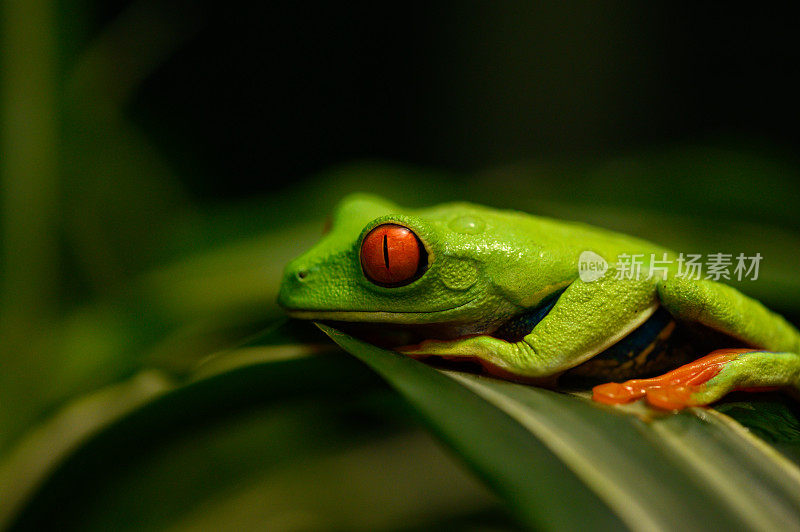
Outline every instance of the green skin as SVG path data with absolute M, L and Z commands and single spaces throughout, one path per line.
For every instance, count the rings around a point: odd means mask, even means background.
M 375 323 L 399 326 L 433 323 L 448 334 L 397 350 L 412 356 L 465 357 L 478 360 L 508 376 L 545 381 L 590 359 L 637 328 L 661 305 L 677 320 L 695 322 L 724 333 L 757 350 L 740 355 L 706 383 L 693 389 L 692 404 L 708 404 L 737 388 L 800 385 L 800 333 L 782 317 L 729 286 L 708 280 L 690 280 L 669 274 L 635 279 L 614 279 L 612 268 L 600 279 L 585 283 L 578 276 L 579 255 L 589 249 L 613 265 L 621 253 L 666 256 L 674 261 L 676 254 L 649 242 L 599 228 L 463 203 L 451 203 L 418 210 L 405 209 L 376 196 L 357 194 L 345 198 L 334 211 L 332 230 L 313 248 L 286 267 L 278 301 L 291 316 L 304 319 Z M 428 267 L 423 275 L 406 286 L 386 287 L 371 282 L 362 271 L 360 252 L 362 239 L 376 226 L 392 222 L 409 228 L 420 238 L 428 254 Z M 554 307 L 521 341 L 511 342 L 490 336 L 499 326 L 562 290 Z

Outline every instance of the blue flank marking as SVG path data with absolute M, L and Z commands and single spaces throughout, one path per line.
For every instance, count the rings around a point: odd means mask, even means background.
M 538 306 L 512 319 L 500 327 L 494 334 L 494 336 L 513 342 L 519 341 L 532 331 L 535 326 L 550 312 L 560 296 L 566 288 L 554 293 L 546 297 Z
M 608 359 L 612 359 L 622 363 L 630 359 L 635 357 L 647 348 L 655 341 L 658 336 L 673 319 L 672 315 L 666 310 L 660 306 L 652 316 L 636 329 L 618 342 L 592 358 Z

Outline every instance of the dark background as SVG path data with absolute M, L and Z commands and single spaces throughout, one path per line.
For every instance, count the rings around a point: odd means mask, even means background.
M 715 139 L 793 152 L 798 142 L 797 29 L 788 7 L 763 9 L 710 2 L 482 2 L 385 4 L 361 3 L 247 2 L 163 4 L 161 18 L 191 28 L 184 44 L 143 81 L 127 112 L 156 137 L 193 193 L 204 197 L 239 196 L 271 190 L 345 160 L 360 158 L 389 159 L 465 172 L 527 157 L 561 158 L 622 152 L 661 143 Z M 105 25 L 127 6 L 126 2 L 98 2 L 90 7 L 96 29 Z

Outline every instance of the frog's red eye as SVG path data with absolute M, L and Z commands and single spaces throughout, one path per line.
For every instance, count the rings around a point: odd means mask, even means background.
M 386 286 L 398 286 L 407 284 L 420 277 L 427 266 L 427 254 L 419 238 L 408 228 L 395 224 L 384 224 L 373 229 L 367 234 L 362 243 L 360 255 L 363 271 L 369 280 L 379 285 Z

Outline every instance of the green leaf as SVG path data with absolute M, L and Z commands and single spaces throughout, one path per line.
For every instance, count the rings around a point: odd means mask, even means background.
M 326 355 L 316 355 L 319 349 L 273 343 L 291 338 L 295 325 L 280 324 L 246 343 L 245 347 L 205 360 L 181 383 L 150 371 L 70 403 L 35 430 L 0 465 L 0 528 L 101 530 L 182 529 L 263 529 L 372 530 L 430 529 L 440 524 L 484 522 L 515 530 L 498 499 L 453 464 L 426 434 L 412 423 L 403 404 L 373 373 L 331 345 Z
M 707 529 L 708 525 L 737 529 L 788 529 L 800 521 L 800 471 L 792 462 L 730 418 L 714 410 L 697 408 L 672 415 L 641 408 L 615 408 L 594 404 L 587 398 L 459 372 L 436 370 L 420 362 L 359 341 L 329 327 L 319 325 L 335 342 L 370 366 L 408 399 L 445 441 L 491 484 L 531 526 L 554 528 L 609 527 L 617 519 L 632 529 Z
M 555 529 L 576 529 L 590 521 L 596 530 L 619 529 L 622 523 L 606 506 L 597 495 L 589 490 L 578 476 L 572 471 L 522 425 L 455 380 L 413 360 L 359 341 L 326 326 L 319 325 L 340 346 L 368 364 L 409 400 L 429 423 L 434 431 L 462 457 L 515 508 L 523 521 L 533 527 Z M 572 501 L 570 506 L 562 503 L 566 500 Z

